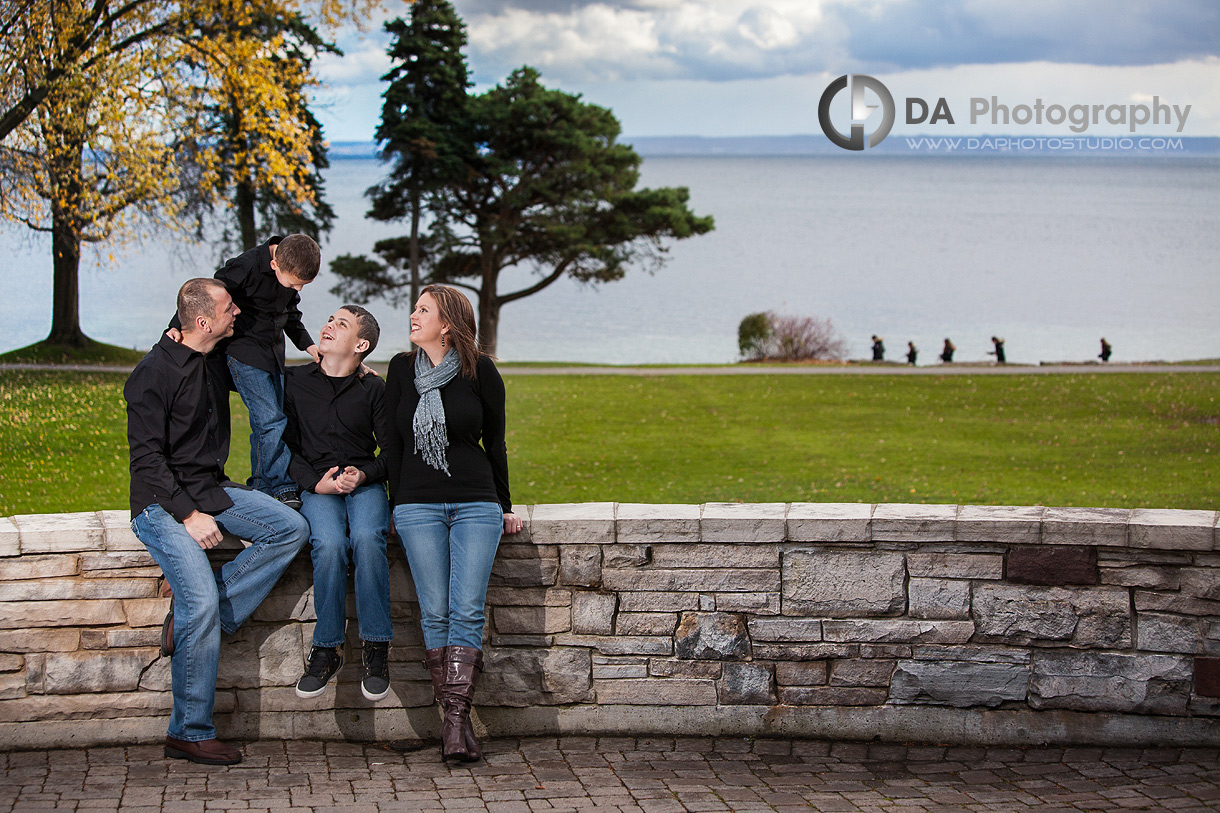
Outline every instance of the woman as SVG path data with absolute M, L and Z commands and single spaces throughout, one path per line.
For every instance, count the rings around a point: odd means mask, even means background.
M 454 288 L 431 284 L 422 290 L 411 317 L 410 337 L 417 350 L 395 356 L 388 370 L 386 402 L 391 424 L 386 452 L 394 523 L 406 552 L 420 605 L 426 659 L 436 697 L 443 711 L 442 757 L 474 762 L 483 756 L 468 716 L 477 677 L 482 667 L 482 642 L 487 585 L 501 533 L 518 533 L 523 521 L 511 511 L 505 440 L 505 388 L 490 357 L 478 352 L 474 312 L 468 299 Z

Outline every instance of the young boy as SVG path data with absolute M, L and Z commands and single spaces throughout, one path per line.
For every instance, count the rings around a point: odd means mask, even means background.
M 342 650 L 345 640 L 347 576 L 350 563 L 354 565 L 356 607 L 363 650 L 362 694 L 369 700 L 382 700 L 389 692 L 388 646 L 393 634 L 390 610 L 386 538 L 389 522 L 385 459 L 374 452 L 387 435 L 383 380 L 373 375 L 359 375 L 363 360 L 377 345 L 380 328 L 372 315 L 362 307 L 346 304 L 332 315 L 320 335 L 321 361 L 287 369 L 285 389 L 286 441 L 291 451 L 291 475 L 301 488 L 302 514 L 309 520 L 314 572 L 314 602 L 317 619 L 307 670 L 296 686 L 297 695 L 304 698 L 319 696 L 342 664 Z
M 249 485 L 298 510 L 301 506 L 298 488 L 289 475 L 289 452 L 282 439 L 285 426 L 284 403 L 284 334 L 299 348 L 318 360 L 318 347 L 303 325 L 299 308 L 301 289 L 316 278 L 320 265 L 320 248 L 308 235 L 294 234 L 283 238 L 276 236 L 226 262 L 213 276 L 224 284 L 240 311 L 232 338 L 221 347 L 233 384 L 248 409 L 250 422 L 251 476 Z M 178 328 L 176 317 L 171 327 Z

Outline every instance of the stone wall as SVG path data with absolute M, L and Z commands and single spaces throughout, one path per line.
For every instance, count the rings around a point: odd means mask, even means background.
M 992 744 L 1055 743 L 1220 744 L 1220 569 L 1215 512 L 933 505 L 775 504 L 656 505 L 593 503 L 525 508 L 526 530 L 502 542 L 489 591 L 485 673 L 477 695 L 479 725 L 492 734 L 561 733 L 787 736 Z M 0 749 L 158 741 L 170 706 L 168 660 L 158 656 L 159 625 L 167 608 L 160 571 L 130 531 L 125 512 L 0 517 Z M 391 555 L 395 635 L 390 698 L 371 704 L 359 693 L 359 647 L 352 606 L 346 664 L 335 687 L 311 701 L 294 696 L 313 628 L 310 560 L 304 552 L 247 626 L 223 643 L 215 717 L 223 737 L 393 739 L 436 735 L 438 720 L 422 658 L 417 607 L 401 550 Z

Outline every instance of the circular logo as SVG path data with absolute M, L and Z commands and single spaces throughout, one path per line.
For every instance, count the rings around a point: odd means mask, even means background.
M 820 126 L 828 138 L 839 147 L 850 150 L 860 151 L 865 149 L 864 122 L 879 105 L 882 109 L 883 118 L 880 126 L 869 136 L 867 147 L 876 147 L 888 134 L 895 120 L 895 107 L 892 95 L 880 81 L 868 75 L 851 74 L 842 76 L 832 81 L 821 96 L 818 112 Z M 831 104 L 838 93 L 849 86 L 850 81 L 851 124 L 849 136 L 845 136 L 835 128 L 830 115 Z M 879 99 L 880 105 L 866 103 L 865 90 L 872 92 Z

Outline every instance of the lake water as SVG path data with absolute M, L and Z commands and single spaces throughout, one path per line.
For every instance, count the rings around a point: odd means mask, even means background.
M 1113 344 L 1115 361 L 1220 357 L 1220 159 L 1135 157 L 844 156 L 656 157 L 644 161 L 644 185 L 686 185 L 696 213 L 716 216 L 715 232 L 672 245 L 668 262 L 656 275 L 631 271 L 625 280 L 596 288 L 565 280 L 502 310 L 498 355 L 503 359 L 622 363 L 711 363 L 735 360 L 737 324 L 746 314 L 763 310 L 831 318 L 854 358 L 868 357 L 871 333 L 884 335 L 889 359 L 900 359 L 910 339 L 920 348 L 920 363 L 933 363 L 945 336 L 953 338 L 961 361 L 986 360 L 992 334 L 1004 336 L 1012 363 L 1095 358 L 1103 335 Z M 81 321 L 87 334 L 104 342 L 142 348 L 152 345 L 171 312 L 176 288 L 189 276 L 212 274 L 216 257 L 211 249 L 152 239 L 120 250 L 87 250 L 82 265 Z M 363 193 L 383 172 L 376 160 L 337 159 L 326 175 L 328 195 L 338 214 L 336 229 L 323 246 L 323 273 L 302 295 L 306 324 L 315 335 L 340 301 L 328 292 L 334 281 L 325 261 L 341 253 L 370 253 L 374 240 L 405 232 L 405 227 L 366 221 Z M 50 328 L 50 242 L 10 225 L 0 235 L 3 250 L 0 352 L 40 340 Z M 407 311 L 372 302 L 384 333 L 374 359 L 387 359 L 409 341 Z M 525 287 L 534 276 L 526 269 L 512 269 L 501 278 L 503 291 Z

